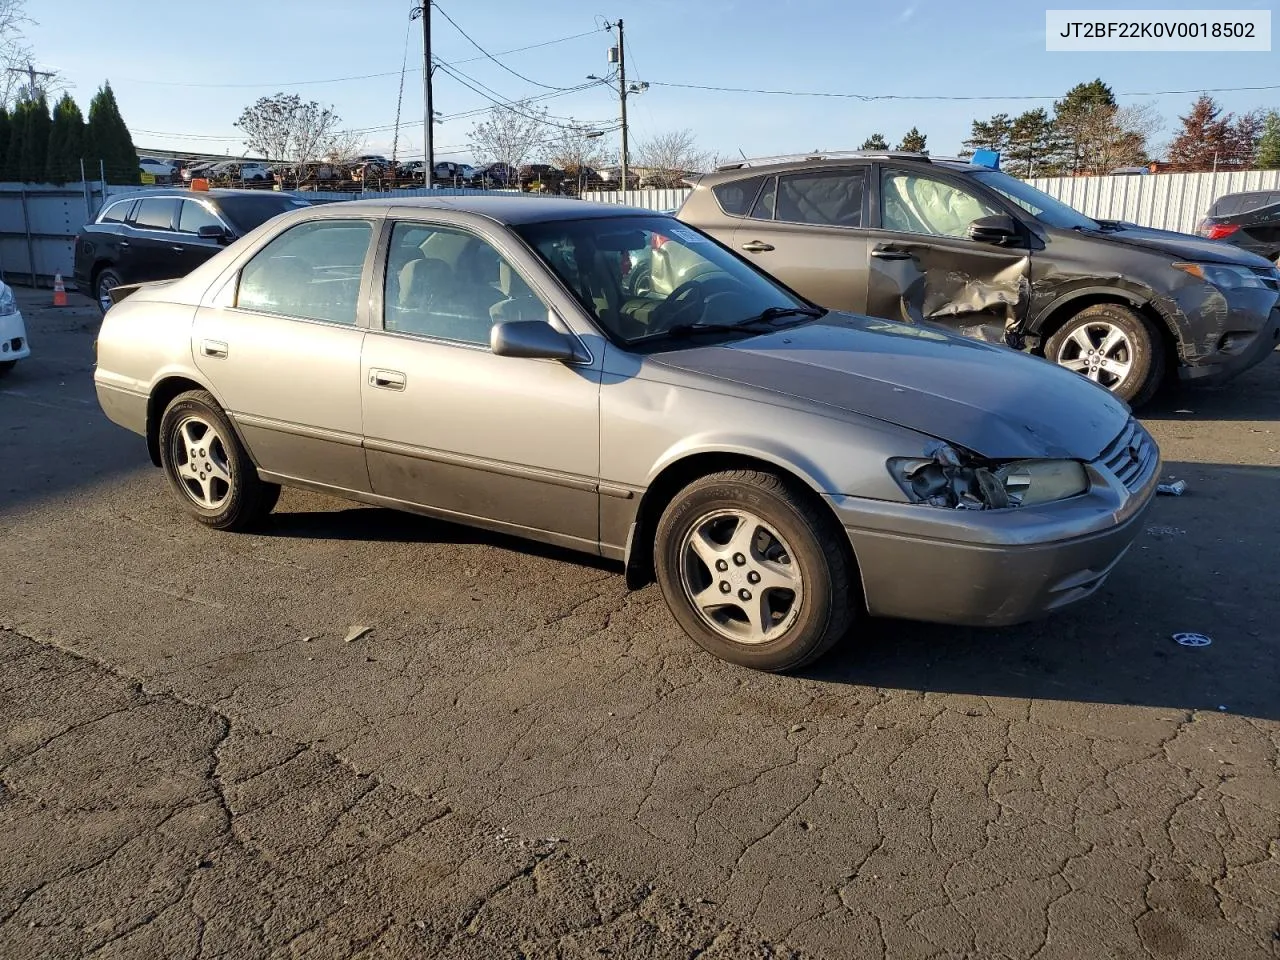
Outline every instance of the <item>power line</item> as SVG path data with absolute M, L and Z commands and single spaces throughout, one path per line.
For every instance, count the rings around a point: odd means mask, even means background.
M 485 49 L 454 21 L 452 17 L 437 3 L 432 3 L 436 10 L 469 42 L 484 56 L 507 72 L 520 79 L 535 86 L 550 90 L 567 90 L 567 88 L 549 85 L 534 80 L 516 71 L 503 63 Z
M 571 130 L 588 125 L 575 121 L 570 124 L 552 122 L 547 116 L 541 116 L 521 110 L 520 106 L 531 101 L 507 101 L 491 95 L 480 88 L 484 85 L 475 86 L 468 78 L 454 70 L 438 63 L 437 68 L 442 69 L 448 76 L 492 103 L 497 107 L 510 110 L 518 115 L 560 129 Z M 565 94 L 587 89 L 596 85 L 595 82 L 563 90 Z M 572 118 L 560 118 L 568 120 Z
M 399 70 L 359 75 L 281 82 L 231 83 L 212 83 L 123 78 L 112 81 L 116 83 L 131 83 L 145 85 L 211 89 L 238 89 L 283 88 L 347 82 L 400 76 Z M 449 67 L 541 48 L 594 35 L 598 32 L 593 30 L 506 50 L 491 55 L 486 52 L 484 56 L 471 57 L 448 62 Z M 421 73 L 423 68 L 410 68 L 408 73 Z
M 1048 96 L 1016 95 L 988 96 L 870 94 L 818 91 L 800 91 L 720 86 L 654 80 L 649 82 L 651 86 L 720 92 L 762 95 L 848 99 L 863 101 L 1057 101 L 1063 99 L 1063 94 Z M 1269 91 L 1280 90 L 1280 85 L 1253 86 L 1176 90 L 1121 92 L 1113 95 L 1119 97 L 1145 97 L 1223 93 Z

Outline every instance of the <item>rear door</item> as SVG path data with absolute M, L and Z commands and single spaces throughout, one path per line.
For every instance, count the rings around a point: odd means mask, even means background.
M 767 178 L 745 219 L 733 230 L 732 243 L 734 249 L 804 296 L 828 308 L 862 313 L 866 308 L 868 268 L 867 207 L 869 168 L 865 164 L 784 174 Z
M 974 219 L 1008 212 L 959 177 L 916 168 L 881 165 L 877 177 L 875 225 L 868 231 L 870 262 L 867 314 L 900 321 L 941 323 L 970 336 L 1001 342 L 1005 330 L 1025 317 L 1030 286 L 1030 247 L 1025 235 L 1014 245 L 1002 246 L 968 239 L 967 230 Z
M 127 258 L 122 258 L 126 282 L 132 283 L 176 278 L 181 276 L 179 238 L 174 230 L 179 201 L 175 198 L 157 198 L 149 197 L 140 200 L 133 211 L 126 231 L 128 236 L 122 237 L 121 245 L 128 253 Z

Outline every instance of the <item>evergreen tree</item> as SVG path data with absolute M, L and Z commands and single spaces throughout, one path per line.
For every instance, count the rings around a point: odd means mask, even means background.
M 1072 174 L 1088 171 L 1094 166 L 1100 140 L 1111 138 L 1114 114 L 1118 108 L 1112 89 L 1099 78 L 1087 83 L 1080 83 L 1069 90 L 1063 99 L 1054 103 L 1054 126 L 1061 140 L 1058 161 L 1063 171 Z
M 11 125 L 10 116 L 7 110 L 0 103 L 0 182 L 6 182 L 12 180 L 7 161 Z
M 993 150 L 1005 155 L 1010 145 L 1012 124 L 1008 114 L 1000 113 L 985 121 L 972 120 L 970 137 L 963 142 L 962 157 L 970 156 L 978 150 Z
M 28 183 L 44 182 L 47 167 L 48 149 L 52 127 L 52 123 L 46 98 L 41 94 L 36 100 L 28 102 L 24 124 L 23 144 L 19 161 L 19 179 Z
M 1205 171 L 1212 170 L 1232 153 L 1232 137 L 1233 115 L 1223 115 L 1220 107 L 1212 97 L 1206 94 L 1198 98 L 1187 115 L 1180 117 L 1182 128 L 1168 146 L 1168 159 L 1176 169 L 1188 171 Z
M 92 99 L 89 111 L 87 156 L 94 161 L 102 161 L 108 182 L 121 185 L 135 185 L 141 182 L 138 156 L 130 134 L 122 119 L 111 87 L 107 82 Z
M 913 152 L 925 152 L 927 143 L 927 136 L 919 131 L 917 127 L 913 126 L 903 137 L 896 149 L 900 151 Z
M 9 134 L 4 157 L 4 165 L 5 179 L 9 181 L 22 181 L 22 158 L 25 151 L 25 142 L 27 135 L 27 118 L 29 103 L 24 101 L 16 104 L 9 118 Z
M 1027 111 L 1013 119 L 1009 131 L 1007 155 L 1009 162 L 1006 168 L 1012 175 L 1024 178 L 1050 175 L 1053 171 L 1054 154 L 1060 150 L 1052 118 L 1043 107 Z
M 1280 169 L 1280 111 L 1272 110 L 1264 116 L 1262 131 L 1257 145 L 1256 166 L 1261 169 Z
M 48 182 L 60 184 L 80 178 L 80 161 L 85 155 L 86 126 L 79 107 L 69 94 L 65 94 L 54 109 L 46 169 Z
M 863 143 L 859 149 L 864 150 L 888 150 L 888 143 L 882 134 L 875 133 L 868 137 Z

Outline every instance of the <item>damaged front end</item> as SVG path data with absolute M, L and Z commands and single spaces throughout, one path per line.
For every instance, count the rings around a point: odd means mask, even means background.
M 913 502 L 946 509 L 973 510 L 1004 509 L 1043 504 L 1071 498 L 1087 492 L 1090 483 L 1084 465 L 1077 460 L 1021 460 L 1005 462 L 989 461 L 960 451 L 948 444 L 938 442 L 927 449 L 925 458 L 891 458 L 887 464 L 892 477 Z

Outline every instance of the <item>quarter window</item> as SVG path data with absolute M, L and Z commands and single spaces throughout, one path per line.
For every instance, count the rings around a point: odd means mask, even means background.
M 366 221 L 321 220 L 304 223 L 289 229 L 266 245 L 243 269 L 238 286 L 236 306 L 246 310 L 351 325 L 356 323 L 360 284 L 364 263 L 372 237 L 372 226 Z
M 712 189 L 713 194 L 724 213 L 734 217 L 746 216 L 758 194 L 765 177 L 759 176 L 745 179 L 736 180 L 720 184 Z
M 901 171 L 887 170 L 882 174 L 881 187 L 882 223 L 885 229 L 908 233 L 959 238 L 966 238 L 968 225 L 974 220 L 1000 213 L 970 193 L 948 182 Z
M 141 200 L 134 216 L 134 226 L 141 229 L 145 229 L 169 231 L 173 229 L 174 208 L 176 201 L 172 199 L 165 199 L 155 198 Z
M 780 221 L 828 226 L 858 227 L 862 225 L 862 212 L 866 181 L 865 169 L 850 171 L 825 171 L 780 177 L 776 205 L 776 219 Z
M 178 228 L 179 232 L 197 234 L 202 226 L 215 226 L 223 229 L 221 221 L 201 204 L 195 201 L 183 200 L 181 206 Z
M 125 221 L 129 212 L 134 205 L 134 201 L 130 200 L 116 202 L 107 207 L 101 217 L 100 222 L 107 223 L 121 223 Z
M 754 219 L 773 220 L 774 214 L 778 181 L 776 177 L 772 177 L 768 180 L 751 210 L 750 217 Z
M 491 327 L 498 322 L 548 319 L 548 309 L 511 265 L 487 241 L 463 231 L 402 221 L 393 228 L 384 283 L 384 329 L 476 345 L 489 345 Z

